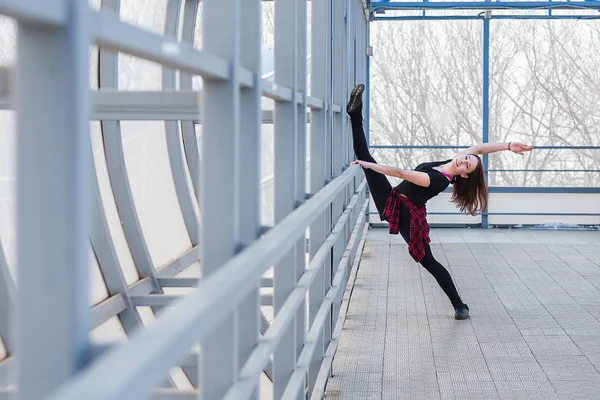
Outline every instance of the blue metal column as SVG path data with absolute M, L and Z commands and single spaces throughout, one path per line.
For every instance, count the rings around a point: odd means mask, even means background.
M 260 206 L 261 122 L 261 80 L 260 76 L 261 66 L 260 39 L 261 31 L 261 0 L 242 0 L 240 4 L 240 15 L 244 16 L 241 20 L 240 31 L 240 65 L 250 70 L 254 75 L 254 85 L 250 88 L 242 88 L 240 94 L 240 105 L 239 124 L 244 127 L 244 133 L 239 135 L 239 158 L 238 169 L 240 190 L 236 191 L 239 197 L 237 206 L 240 214 L 239 219 L 239 240 L 245 246 L 254 242 L 260 237 Z M 260 280 L 248 283 L 252 288 L 239 305 L 236 316 L 237 332 L 237 372 L 242 369 L 260 340 L 261 315 L 260 310 Z M 247 399 L 252 400 L 258 400 L 260 396 L 260 378 L 258 374 L 254 379 L 257 388 Z
M 298 94 L 299 87 L 298 83 L 299 63 L 307 61 L 305 56 L 303 60 L 298 60 L 298 5 L 301 0 L 275 1 L 275 37 L 274 78 L 275 84 L 292 89 L 291 101 L 275 100 L 274 137 L 274 220 L 277 225 L 296 209 L 298 202 L 296 182 L 298 177 L 298 118 Z M 304 323 L 294 318 L 294 322 L 285 328 L 285 334 L 273 354 L 273 399 L 280 399 L 292 375 L 299 356 L 295 331 L 296 324 Z M 273 287 L 273 313 L 276 321 L 284 304 L 296 287 L 297 279 L 296 271 L 304 262 L 298 259 L 299 246 L 304 246 L 303 241 L 297 241 L 295 246 L 279 261 L 274 266 Z
M 330 38 L 329 9 L 331 5 L 329 0 L 312 0 L 311 9 L 312 20 L 311 35 L 311 96 L 324 100 L 322 110 L 311 110 L 310 135 L 310 193 L 314 194 L 323 188 L 329 175 L 328 170 L 331 163 L 328 154 L 331 140 L 327 114 L 330 103 L 328 98 L 327 71 L 330 66 L 330 58 L 328 54 Z M 331 267 L 325 262 L 319 268 L 316 276 L 309 289 L 308 320 L 308 326 L 309 332 L 313 325 L 330 284 L 326 284 L 326 276 L 330 275 Z M 308 372 L 308 392 L 312 393 L 326 351 L 325 338 L 331 339 L 331 329 L 330 322 L 326 322 L 325 326 L 318 339 L 318 343 L 312 358 Z M 327 216 L 330 212 L 329 208 L 310 225 L 309 256 L 311 262 L 330 233 L 330 224 L 327 220 Z
M 370 63 L 371 57 L 370 55 L 366 57 L 366 80 L 364 96 L 364 129 L 367 143 L 370 147 Z M 366 28 L 367 32 L 366 46 L 369 47 L 371 46 L 370 37 L 371 39 L 370 30 L 371 25 L 369 21 Z
M 364 121 L 363 121 L 366 140 L 368 146 L 370 149 L 370 65 L 371 55 L 366 56 L 366 77 L 364 97 Z M 365 50 L 366 52 L 366 47 L 371 47 L 370 37 L 371 39 L 370 31 L 371 25 L 370 21 L 366 23 L 366 45 Z M 367 225 L 370 223 L 369 219 L 370 207 L 370 202 L 369 202 L 365 216 Z M 368 186 L 366 196 L 369 197 L 370 193 Z
M 483 119 L 482 142 L 485 143 L 489 142 L 489 63 L 490 27 L 490 22 L 491 12 L 487 10 L 483 22 L 483 103 L 482 115 Z M 488 170 L 489 164 L 488 155 L 484 154 L 482 159 L 486 186 L 488 183 Z M 488 227 L 488 211 L 487 209 L 483 211 L 481 224 L 483 229 Z

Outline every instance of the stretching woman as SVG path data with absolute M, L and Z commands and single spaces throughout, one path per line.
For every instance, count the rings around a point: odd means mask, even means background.
M 434 257 L 430 248 L 429 227 L 426 218 L 426 202 L 443 191 L 449 184 L 453 183 L 453 193 L 451 199 L 462 212 L 472 215 L 487 208 L 488 197 L 481 160 L 477 154 L 486 154 L 506 150 L 522 155 L 526 151 L 530 151 L 532 147 L 516 142 L 477 145 L 460 152 L 451 160 L 429 162 L 420 164 L 413 170 L 406 170 L 377 164 L 369 152 L 362 125 L 362 96 L 365 85 L 359 84 L 352 90 L 346 112 L 351 117 L 354 150 L 357 160 L 351 163 L 359 165 L 363 168 L 371 194 L 381 219 L 389 222 L 389 233 L 394 234 L 400 233 L 409 246 L 409 254 L 426 269 L 431 273 L 447 296 L 455 310 L 455 319 L 467 319 L 469 315 L 469 307 L 461 299 L 449 273 Z M 393 188 L 385 175 L 404 179 L 399 185 Z

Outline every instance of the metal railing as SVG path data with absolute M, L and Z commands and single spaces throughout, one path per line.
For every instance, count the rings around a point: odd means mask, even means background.
M 259 377 L 265 370 L 272 381 L 273 398 L 319 398 L 323 395 L 343 321 L 351 268 L 356 265 L 365 231 L 368 194 L 359 167 L 348 167 L 352 155 L 346 116 L 341 112 L 351 87 L 366 80 L 367 20 L 361 0 L 311 0 L 311 63 L 307 72 L 307 1 L 281 0 L 275 6 L 275 69 L 273 78 L 263 79 L 260 72 L 261 0 L 202 0 L 203 49 L 193 49 L 193 33 L 198 7 L 197 0 L 168 0 L 164 35 L 158 35 L 119 20 L 120 0 L 104 0 L 98 13 L 80 0 L 7 0 L 0 2 L 0 12 L 17 20 L 17 62 L 10 76 L 14 82 L 9 91 L 0 90 L 2 108 L 16 108 L 18 147 L 18 284 L 16 290 L 0 290 L 3 297 L 17 304 L 14 330 L 0 323 L 1 335 L 18 341 L 5 340 L 10 357 L 0 363 L 0 375 L 6 379 L 8 369 L 17 369 L 16 387 L 0 391 L 0 395 L 16 394 L 22 400 L 44 399 L 259 398 Z M 120 120 L 164 120 L 173 183 L 192 248 L 160 268 L 152 264 L 125 166 Z M 109 180 L 125 238 L 141 280 L 130 286 L 124 281 L 93 166 L 88 121 L 100 119 Z M 275 127 L 274 226 L 260 226 L 260 151 L 261 96 L 276 100 L 272 118 Z M 119 92 L 117 53 L 126 53 L 162 65 L 163 92 Z M 89 310 L 88 249 L 91 243 L 110 296 Z M 89 331 L 116 315 L 130 339 L 124 343 L 94 344 L 89 337 Z M 88 50 L 93 44 L 99 47 L 99 90 L 89 90 Z M 178 391 L 168 377 L 172 366 L 182 366 L 195 390 Z M 272 287 L 273 322 L 269 324 L 261 314 L 261 286 Z M 144 329 L 135 307 L 148 306 L 155 310 L 156 322 Z M 201 259 L 201 278 L 175 278 L 177 274 Z M 164 295 L 163 287 L 196 287 L 187 296 Z M 202 116 L 202 147 L 198 153 L 193 123 Z M 191 76 L 203 77 L 202 92 L 191 92 Z M 306 143 L 307 108 L 311 109 L 311 142 Z M 180 92 L 175 92 L 175 70 L 180 72 Z M 305 164 L 308 145 L 311 153 L 308 172 Z M 0 256 L 1 273 L 5 275 L 5 259 Z M 263 276 L 272 267 L 273 279 Z M 305 84 L 310 71 L 311 88 Z M 310 195 L 305 189 L 310 178 Z

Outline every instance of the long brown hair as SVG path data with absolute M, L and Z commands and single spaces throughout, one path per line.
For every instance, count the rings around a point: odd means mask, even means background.
M 467 179 L 457 176 L 453 185 L 453 193 L 450 201 L 454 202 L 457 205 L 461 212 L 465 212 L 466 214 L 475 215 L 479 211 L 483 211 L 487 208 L 488 198 L 488 194 L 481 158 L 476 155 L 472 155 L 478 159 L 478 163 L 476 169 L 470 173 Z

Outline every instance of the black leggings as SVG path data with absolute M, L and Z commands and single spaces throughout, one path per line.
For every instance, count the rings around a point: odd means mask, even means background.
M 455 309 L 463 304 L 452 279 L 446 268 L 435 259 L 432 253 L 430 246 L 426 244 L 425 249 L 425 256 L 420 263 L 436 280 L 451 302 Z M 384 211 L 386 200 L 392 189 L 391 185 L 385 175 L 370 169 L 363 169 L 368 183 L 371 194 L 380 216 Z M 351 115 L 351 119 L 354 151 L 358 160 L 376 163 L 368 149 L 362 123 L 362 115 L 359 113 Z M 405 241 L 409 244 L 410 236 L 410 215 L 408 210 L 402 205 L 401 214 L 401 218 L 400 233 Z

